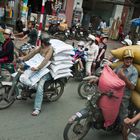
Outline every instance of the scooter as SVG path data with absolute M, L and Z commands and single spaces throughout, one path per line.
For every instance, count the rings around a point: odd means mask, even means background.
M 92 95 L 95 91 L 97 87 L 97 84 L 92 83 L 88 82 L 93 79 L 97 80 L 96 79 L 101 75 L 103 69 L 106 64 L 108 65 L 112 63 L 107 59 L 103 59 L 100 64 L 100 67 L 96 69 L 95 74 L 95 75 L 84 77 L 82 81 L 79 83 L 78 90 L 78 95 L 83 99 L 87 99 L 88 95 Z
M 120 133 L 122 130 L 122 123 L 118 120 L 120 120 L 118 115 L 116 119 L 113 123 L 114 124 L 108 125 L 106 128 L 104 125 L 105 120 L 103 114 L 102 110 L 99 105 L 100 99 L 104 97 L 105 96 L 111 100 L 116 100 L 120 98 L 112 92 L 106 93 L 101 93 L 97 88 L 94 93 L 91 95 L 87 97 L 87 102 L 85 108 L 84 108 L 77 112 L 69 118 L 68 122 L 65 127 L 63 134 L 63 136 L 64 140 L 82 140 L 87 134 L 92 127 L 93 131 L 94 129 L 99 130 L 103 130 L 107 132 L 116 132 Z M 132 104 L 129 108 L 129 113 L 128 117 L 132 118 L 131 117 L 138 111 Z M 132 140 L 131 138 L 130 140 Z
M 24 88 L 24 93 L 26 93 L 27 94 L 23 97 L 27 96 L 26 97 L 31 99 L 35 96 L 33 96 L 36 91 L 36 89 L 34 88 L 30 88 L 30 87 L 25 85 L 18 80 L 23 72 L 21 69 L 18 69 L 16 76 L 14 76 L 12 81 L 6 82 L 8 81 L 1 81 L 0 84 L 0 109 L 5 109 L 11 106 L 15 101 L 21 90 L 21 96 Z M 44 100 L 46 100 L 52 102 L 58 100 L 60 98 L 64 91 L 64 87 L 67 81 L 67 79 L 65 76 L 64 78 L 60 78 L 55 80 L 52 78 L 46 81 L 44 85 Z

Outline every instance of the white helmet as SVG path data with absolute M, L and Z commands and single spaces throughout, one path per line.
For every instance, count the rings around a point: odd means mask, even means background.
M 122 44 L 129 46 L 133 45 L 132 44 L 132 41 L 129 39 L 124 39 L 124 41 L 122 41 Z
M 78 46 L 84 46 L 86 44 L 82 41 L 81 40 L 78 44 Z
M 89 38 L 94 41 L 96 40 L 94 39 L 96 39 L 94 35 L 90 34 L 89 34 L 88 38 Z
M 140 45 L 140 41 L 137 41 L 136 45 Z

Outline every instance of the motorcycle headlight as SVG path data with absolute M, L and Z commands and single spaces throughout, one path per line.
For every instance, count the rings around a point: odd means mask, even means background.
M 87 98 L 87 100 L 91 100 L 92 99 L 92 95 L 88 95 Z

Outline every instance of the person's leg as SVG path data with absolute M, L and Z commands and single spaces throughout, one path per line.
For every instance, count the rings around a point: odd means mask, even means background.
M 32 115 L 37 116 L 39 113 L 41 109 L 43 99 L 43 95 L 44 85 L 45 81 L 49 80 L 50 78 L 51 80 L 51 76 L 49 72 L 48 74 L 41 78 L 41 79 L 38 84 L 37 90 L 35 98 L 34 107 L 34 112 L 33 110 Z
M 124 96 L 122 100 L 121 107 L 120 105 L 120 110 L 119 114 L 121 123 L 123 124 L 125 118 L 128 117 L 128 110 L 130 97 L 128 96 Z
M 89 77 L 91 74 L 91 70 L 92 62 L 88 61 L 86 63 L 86 73 Z
M 84 70 L 84 68 L 83 64 L 81 60 L 81 58 L 79 58 L 79 60 L 80 70 Z

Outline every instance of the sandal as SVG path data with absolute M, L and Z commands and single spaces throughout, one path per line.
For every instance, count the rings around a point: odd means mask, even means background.
M 36 109 L 30 114 L 33 116 L 38 116 L 40 112 L 40 110 Z

